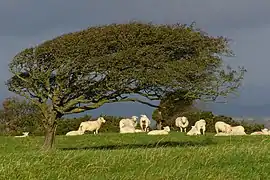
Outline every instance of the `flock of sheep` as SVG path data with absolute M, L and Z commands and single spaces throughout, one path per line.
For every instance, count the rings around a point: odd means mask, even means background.
M 170 126 L 166 126 L 161 130 L 155 130 L 149 131 L 151 122 L 149 118 L 145 115 L 141 115 L 140 120 L 139 118 L 140 129 L 136 129 L 138 116 L 133 116 L 130 118 L 125 118 L 120 120 L 119 124 L 120 134 L 128 133 L 132 133 L 147 132 L 148 135 L 165 135 L 169 134 L 170 130 Z M 202 134 L 204 135 L 206 130 L 206 121 L 203 119 L 199 119 L 201 120 L 195 122 L 194 126 L 191 126 L 191 129 L 186 133 L 189 122 L 186 116 L 181 117 L 177 117 L 175 121 L 175 126 L 179 128 L 182 133 L 184 129 L 185 133 L 190 136 L 195 135 L 200 135 L 202 130 Z M 216 132 L 215 136 L 220 136 L 241 135 L 247 135 L 243 126 L 233 126 L 221 121 L 215 122 L 215 128 Z M 67 136 L 83 135 L 86 131 L 94 131 L 94 134 L 97 134 L 103 123 L 107 122 L 103 117 L 99 117 L 96 121 L 88 121 L 82 122 L 77 130 L 66 133 L 66 137 Z M 265 128 L 260 131 L 251 133 L 250 135 L 270 135 L 270 131 Z M 14 136 L 17 137 L 24 137 L 28 136 L 29 132 L 24 132 L 22 136 Z

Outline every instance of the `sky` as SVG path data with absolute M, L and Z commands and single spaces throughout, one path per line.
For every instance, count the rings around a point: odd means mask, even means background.
M 243 65 L 248 71 L 240 91 L 240 95 L 231 99 L 225 104 L 209 104 L 204 107 L 211 110 L 218 114 L 226 114 L 236 116 L 270 116 L 270 104 L 269 100 L 270 82 L 268 75 L 270 64 L 269 56 L 270 28 L 270 0 L 264 0 L 257 1 L 251 0 L 165 0 L 116 0 L 112 1 L 108 0 L 48 0 L 44 1 L 30 0 L 0 0 L 0 7 L 0 98 L 1 102 L 5 97 L 12 95 L 5 86 L 5 82 L 10 76 L 8 69 L 8 64 L 13 57 L 21 50 L 28 47 L 39 44 L 45 41 L 68 32 L 77 31 L 91 26 L 114 23 L 125 23 L 131 20 L 137 20 L 156 23 L 176 23 L 189 24 L 195 21 L 198 27 L 212 35 L 216 35 L 225 36 L 233 40 L 231 47 L 236 55 L 233 59 L 225 59 L 233 66 Z M 89 113 L 96 116 L 101 113 L 106 114 L 128 116 L 143 114 L 151 115 L 153 109 L 144 105 L 133 103 L 122 103 L 118 104 L 110 104 Z

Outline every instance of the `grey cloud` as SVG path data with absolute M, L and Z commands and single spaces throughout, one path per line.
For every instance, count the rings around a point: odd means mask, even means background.
M 79 27 L 83 28 L 95 24 L 103 24 L 115 22 L 124 22 L 130 20 L 139 20 L 152 21 L 158 23 L 175 23 L 173 22 L 189 23 L 194 20 L 201 26 L 209 28 L 215 28 L 221 30 L 232 28 L 249 27 L 259 26 L 270 23 L 269 14 L 270 16 L 270 0 L 264 0 L 257 1 L 251 0 L 198 0 L 171 0 L 167 1 L 159 0 L 121 0 L 107 1 L 101 0 L 97 1 L 85 0 L 76 1 L 70 0 L 56 0 L 39 1 L 35 0 L 13 1 L 9 1 L 5 0 L 0 2 L 0 17 L 1 27 L 0 34 L 17 36 L 26 35 L 30 36 L 39 34 L 52 28 L 65 27 Z

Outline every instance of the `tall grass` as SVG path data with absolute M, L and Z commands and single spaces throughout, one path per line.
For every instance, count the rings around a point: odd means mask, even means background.
M 49 153 L 43 153 L 40 149 L 43 141 L 43 137 L 31 137 L 24 138 L 4 137 L 0 137 L 0 179 L 6 180 L 35 179 L 46 179 L 51 180 L 55 179 L 88 180 L 122 180 L 120 179 L 129 180 L 144 179 L 148 180 L 183 179 L 211 179 L 215 180 L 234 179 L 269 179 L 270 159 L 269 151 L 270 145 L 270 138 L 266 136 L 226 137 L 215 137 L 211 134 L 199 137 L 189 137 L 180 133 L 173 132 L 166 136 L 148 136 L 145 134 L 112 134 L 86 135 L 74 137 L 57 136 L 55 150 Z

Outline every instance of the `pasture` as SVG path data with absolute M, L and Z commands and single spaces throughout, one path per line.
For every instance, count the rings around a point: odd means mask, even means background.
M 24 138 L 4 137 L 0 137 L 0 179 L 10 180 L 33 179 L 64 180 L 68 179 L 93 180 L 133 180 L 142 179 L 146 180 L 187 179 L 211 179 L 215 180 L 234 179 L 268 179 L 270 166 L 270 136 L 215 137 L 209 133 L 205 136 L 197 136 L 189 137 L 182 133 L 172 132 L 167 136 L 148 136 L 145 134 L 128 134 L 106 133 L 95 135 L 87 135 L 67 137 L 65 136 L 57 136 L 55 149 L 48 153 L 41 152 L 40 148 L 43 142 L 43 137 L 35 137 L 31 136 Z

